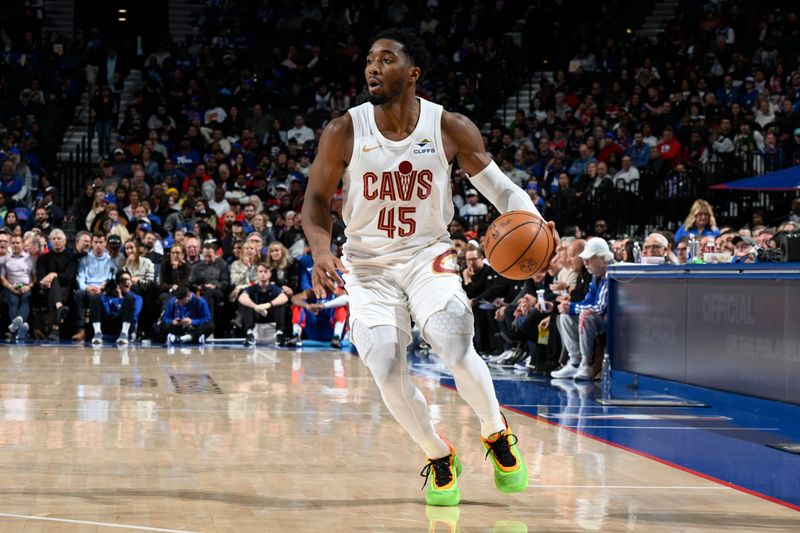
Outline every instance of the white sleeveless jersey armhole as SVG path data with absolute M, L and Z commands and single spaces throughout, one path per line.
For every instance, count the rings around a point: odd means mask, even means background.
M 441 125 L 442 106 L 420 99 L 420 115 L 414 131 L 403 140 L 393 141 L 384 137 L 376 125 L 373 105 L 367 102 L 349 110 L 353 123 L 354 138 L 352 155 L 343 179 L 343 219 L 346 225 L 347 242 L 344 250 L 350 260 L 373 259 L 388 263 L 401 258 L 410 256 L 435 243 L 450 241 L 447 226 L 454 214 L 450 181 L 451 168 L 446 159 L 442 140 Z

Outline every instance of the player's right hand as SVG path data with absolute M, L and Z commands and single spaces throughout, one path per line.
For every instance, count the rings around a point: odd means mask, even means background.
M 340 259 L 329 252 L 314 257 L 314 267 L 312 273 L 312 284 L 314 293 L 317 298 L 321 299 L 325 297 L 327 292 L 334 293 L 338 287 L 344 287 L 344 281 L 339 274 L 339 272 L 346 273 L 350 272 L 344 266 Z

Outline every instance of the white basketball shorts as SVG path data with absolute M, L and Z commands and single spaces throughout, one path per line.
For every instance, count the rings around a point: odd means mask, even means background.
M 437 243 L 407 258 L 393 261 L 391 265 L 383 264 L 378 260 L 342 257 L 343 262 L 349 273 L 343 276 L 349 297 L 351 327 L 356 320 L 369 327 L 385 325 L 396 327 L 411 336 L 411 318 L 422 331 L 428 318 L 445 307 L 453 295 L 460 299 L 469 307 L 468 299 L 463 289 L 457 263 L 456 251 L 447 243 Z

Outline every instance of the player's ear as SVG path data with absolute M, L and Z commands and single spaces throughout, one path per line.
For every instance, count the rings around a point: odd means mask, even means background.
M 410 78 L 414 83 L 418 82 L 421 76 L 421 70 L 420 68 L 416 66 L 412 66 L 410 70 Z

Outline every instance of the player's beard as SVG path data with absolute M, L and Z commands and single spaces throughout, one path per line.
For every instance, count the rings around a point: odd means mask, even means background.
M 389 101 L 389 97 L 384 93 L 379 94 L 370 94 L 368 97 L 368 101 L 373 105 L 381 105 Z
M 395 83 L 390 87 L 383 83 L 384 92 L 379 94 L 369 94 L 368 99 L 369 102 L 374 105 L 381 105 L 386 103 L 402 94 L 405 83 L 403 79 L 397 79 Z

